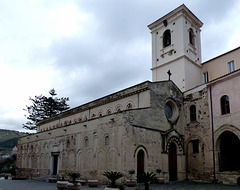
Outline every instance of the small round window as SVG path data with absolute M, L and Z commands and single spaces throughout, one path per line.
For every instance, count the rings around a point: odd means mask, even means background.
M 173 99 L 168 99 L 165 104 L 165 113 L 166 117 L 170 123 L 174 124 L 175 123 L 176 123 L 179 117 L 179 110 L 176 103 Z

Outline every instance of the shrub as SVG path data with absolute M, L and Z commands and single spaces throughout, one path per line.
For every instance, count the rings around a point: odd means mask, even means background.
M 160 169 L 156 169 L 156 172 L 160 174 L 162 170 Z
M 65 178 L 68 176 L 64 173 L 62 173 L 61 176 L 61 181 L 65 181 Z
M 77 178 L 81 177 L 80 176 L 80 173 L 76 172 L 72 172 L 68 174 L 72 179 L 72 182 L 75 183 Z
M 111 182 L 111 187 L 116 188 L 116 180 L 121 179 L 119 178 L 123 177 L 123 174 L 120 172 L 116 172 L 110 171 L 112 172 L 104 172 L 103 175 L 108 178 Z
M 160 172 L 161 174 L 162 170 L 160 169 L 156 169 L 156 173 L 158 173 L 159 175 L 160 178 Z
M 136 172 L 134 171 L 136 170 L 132 169 L 130 171 L 129 169 L 129 174 L 132 175 Z
M 129 169 L 129 174 L 131 175 L 131 179 L 132 181 L 132 176 L 135 172 L 134 168 L 133 170 L 132 168 L 130 171 Z
M 156 175 L 157 174 L 152 173 L 154 172 L 149 173 L 144 172 L 137 177 L 140 178 L 140 180 L 144 182 L 145 186 L 145 190 L 149 190 L 149 183 L 154 180 L 154 179 Z

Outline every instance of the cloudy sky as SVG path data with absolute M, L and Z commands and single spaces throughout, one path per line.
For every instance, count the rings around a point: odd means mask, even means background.
M 73 107 L 147 80 L 151 80 L 151 36 L 147 25 L 184 3 L 204 24 L 201 35 L 202 43 L 202 57 L 203 61 L 240 46 L 240 1 L 236 0 L 185 0 L 181 1 L 176 0 L 73 0 L 1 0 L 0 7 L 0 128 L 23 131 L 22 124 L 26 122 L 24 107 L 30 105 L 29 98 L 39 94 L 47 95 L 50 88 L 55 88 L 59 97 L 70 97 L 69 105 Z

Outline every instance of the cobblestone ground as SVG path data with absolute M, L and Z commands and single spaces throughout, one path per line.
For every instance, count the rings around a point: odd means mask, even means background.
M 170 183 L 162 184 L 158 185 L 154 184 L 150 184 L 150 189 L 155 190 L 171 190 L 175 189 L 180 190 L 209 190 L 239 190 L 240 188 L 239 186 L 224 185 L 218 184 L 195 183 L 192 182 L 174 182 Z M 56 185 L 55 183 L 42 182 L 33 180 L 0 180 L 0 190 L 57 190 Z M 106 187 L 104 186 L 100 186 L 96 188 L 88 188 L 87 186 L 83 186 L 82 185 L 81 190 L 86 190 L 90 189 L 95 190 L 102 190 Z M 135 190 L 137 187 L 133 187 L 135 188 L 126 188 L 126 190 Z M 138 187 L 139 188 L 137 189 L 143 189 L 143 185 L 141 183 Z

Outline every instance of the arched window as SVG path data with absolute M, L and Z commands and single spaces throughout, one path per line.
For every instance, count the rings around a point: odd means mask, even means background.
M 167 100 L 165 104 L 165 115 L 167 119 L 170 123 L 175 124 L 177 121 L 179 117 L 179 110 L 177 105 L 175 101 L 176 100 L 174 100 L 170 98 L 168 99 Z
M 222 115 L 230 113 L 230 104 L 229 97 L 227 95 L 223 95 L 225 96 L 222 96 L 220 101 L 221 105 L 221 109 Z
M 194 46 L 195 46 L 195 36 L 193 31 L 191 27 L 189 30 L 189 43 Z
M 133 109 L 133 107 L 132 103 L 128 103 L 126 107 L 127 110 Z
M 195 153 L 199 153 L 199 140 L 194 140 L 190 141 L 192 142 L 192 152 Z
M 98 145 L 98 137 L 97 132 L 94 132 L 93 134 L 94 138 L 93 136 L 94 147 L 97 147 Z
M 89 145 L 89 141 L 87 137 L 85 139 L 85 147 L 88 147 Z
M 110 143 L 109 136 L 106 136 L 105 139 L 105 146 L 109 145 Z
M 121 112 L 122 108 L 122 106 L 121 105 L 117 105 L 115 109 L 116 112 Z
M 112 113 L 111 109 L 108 109 L 107 111 L 107 115 L 110 115 Z
M 163 47 L 167 47 L 167 46 L 171 45 L 171 33 L 169 29 L 167 30 L 163 33 Z
M 88 119 L 88 117 L 86 115 L 83 120 L 83 121 L 87 121 Z
M 191 105 L 190 108 L 190 120 L 191 122 L 196 121 L 196 106 L 195 105 Z
M 70 142 L 71 141 L 67 140 L 66 147 L 69 148 L 70 148 Z

